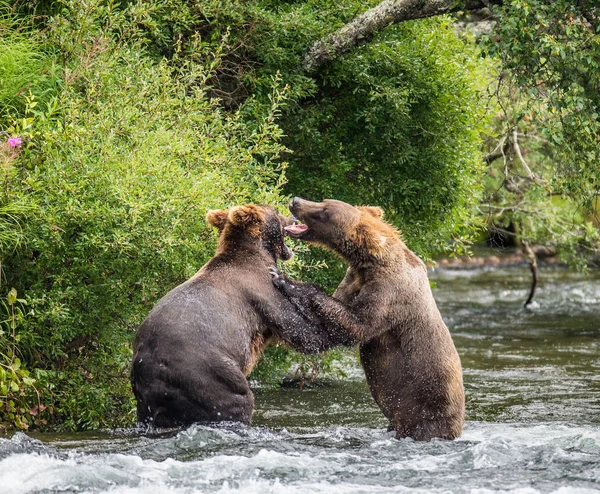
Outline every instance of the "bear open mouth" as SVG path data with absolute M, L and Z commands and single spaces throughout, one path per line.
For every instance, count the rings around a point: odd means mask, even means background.
M 297 238 L 301 236 L 308 230 L 308 226 L 304 224 L 297 223 L 289 226 L 284 227 L 285 232 L 290 236 L 294 238 Z

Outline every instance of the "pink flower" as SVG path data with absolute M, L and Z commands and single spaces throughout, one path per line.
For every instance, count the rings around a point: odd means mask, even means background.
M 7 142 L 10 147 L 13 148 L 20 148 L 22 144 L 22 140 L 21 137 L 10 137 L 12 138 L 8 138 Z

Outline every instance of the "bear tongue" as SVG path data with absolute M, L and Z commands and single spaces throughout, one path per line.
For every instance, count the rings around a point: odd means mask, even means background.
M 308 226 L 304 224 L 295 224 L 288 226 L 284 227 L 284 230 L 288 233 L 292 235 L 298 235 L 308 230 Z

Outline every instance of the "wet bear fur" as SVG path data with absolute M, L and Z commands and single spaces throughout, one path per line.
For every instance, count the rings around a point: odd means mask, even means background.
M 246 379 L 268 342 L 285 341 L 301 352 L 314 353 L 341 342 L 329 338 L 327 332 L 313 333 L 318 327 L 317 322 L 304 319 L 273 285 L 269 269 L 275 267 L 278 259 L 288 260 L 292 253 L 285 244 L 283 227 L 290 222 L 268 206 L 246 205 L 224 210 L 209 211 L 205 219 L 220 231 L 217 251 L 214 257 L 190 279 L 167 293 L 155 306 L 137 331 L 131 373 L 131 384 L 137 403 L 137 421 L 158 427 L 176 427 L 198 422 L 205 423 L 227 421 L 250 423 L 255 399 Z
M 453 439 L 461 434 L 464 421 L 465 403 L 460 358 L 432 295 L 425 265 L 404 243 L 396 230 L 382 219 L 383 211 L 376 207 L 354 207 L 341 201 L 329 200 L 317 203 L 295 198 L 290 205 L 291 213 L 306 226 L 285 227 L 291 236 L 326 247 L 341 256 L 349 265 L 346 275 L 332 297 L 315 285 L 296 282 L 276 273 L 273 282 L 304 313 L 311 311 L 334 332 L 346 332 L 353 341 L 360 344 L 360 357 L 372 395 L 396 432 L 396 438 L 410 437 L 416 440 L 439 438 Z

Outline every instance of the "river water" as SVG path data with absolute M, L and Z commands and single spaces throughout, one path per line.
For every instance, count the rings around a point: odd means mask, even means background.
M 393 439 L 385 430 L 386 424 L 370 396 L 361 369 L 349 358 L 346 379 L 328 380 L 302 392 L 296 387 L 256 391 L 256 408 L 253 427 L 228 426 L 217 429 L 201 426 L 151 436 L 135 429 L 65 435 L 17 434 L 0 442 L 0 494 L 68 492 L 153 494 L 158 493 L 470 493 L 600 493 L 600 273 L 585 276 L 554 267 L 541 267 L 541 283 L 532 308 L 521 308 L 528 292 L 529 274 L 525 267 L 507 269 L 439 270 L 430 276 L 438 283 L 434 294 L 462 358 L 467 396 L 467 422 L 460 440 L 423 443 Z

